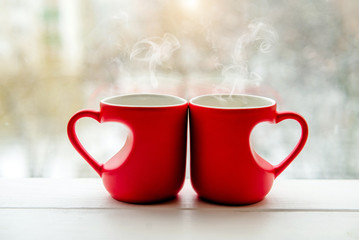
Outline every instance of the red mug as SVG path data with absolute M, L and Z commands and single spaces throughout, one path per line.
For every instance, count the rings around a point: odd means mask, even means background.
M 308 126 L 303 117 L 293 112 L 277 112 L 275 100 L 263 97 L 250 95 L 203 95 L 189 100 L 191 163 L 191 180 L 193 188 L 202 199 L 221 204 L 238 205 L 251 204 L 262 200 L 271 189 L 274 179 L 290 164 L 303 148 L 308 136 Z M 282 162 L 275 166 L 271 165 L 256 153 L 250 143 L 250 133 L 258 123 L 265 122 L 278 123 L 286 119 L 292 119 L 298 121 L 302 131 L 300 139 L 294 149 Z
M 152 203 L 174 198 L 183 186 L 185 174 L 187 130 L 187 120 L 188 104 L 186 100 L 175 96 L 155 94 L 132 94 L 107 98 L 101 101 L 99 111 L 89 110 L 83 110 L 78 112 L 70 119 L 67 130 L 69 139 L 74 147 L 102 178 L 105 187 L 114 199 L 132 203 Z M 126 125 L 130 130 L 124 147 L 104 164 L 99 164 L 83 147 L 76 135 L 75 128 L 76 121 L 84 117 L 92 118 L 101 123 L 106 122 L 117 122 Z

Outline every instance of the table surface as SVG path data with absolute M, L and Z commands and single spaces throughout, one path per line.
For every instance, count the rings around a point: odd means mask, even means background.
M 104 188 L 100 178 L 84 179 L 52 179 L 31 178 L 27 179 L 0 179 L 0 239 L 107 239 L 243 239 L 326 239 L 359 239 L 359 180 L 277 180 L 274 184 L 272 190 L 263 201 L 252 205 L 244 206 L 224 206 L 212 204 L 199 200 L 187 179 L 177 199 L 159 204 L 145 205 L 138 205 L 123 203 L 112 199 Z

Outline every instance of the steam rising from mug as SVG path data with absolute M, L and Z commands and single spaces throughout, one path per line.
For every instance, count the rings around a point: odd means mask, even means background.
M 132 51 L 130 55 L 130 59 L 146 62 L 148 63 L 150 78 L 150 80 L 152 87 L 157 88 L 158 86 L 158 80 L 155 73 L 156 73 L 157 66 L 161 66 L 165 62 L 169 60 L 172 55 L 176 50 L 180 48 L 180 44 L 178 40 L 173 34 L 165 33 L 163 37 L 153 37 L 144 39 L 140 41 L 135 44 Z
M 248 54 L 254 52 L 250 51 L 255 46 L 255 51 L 263 53 L 269 53 L 272 49 L 278 39 L 276 31 L 269 25 L 260 20 L 254 20 L 249 24 L 247 29 L 238 39 L 235 45 L 232 56 L 232 64 L 223 66 L 222 71 L 223 81 L 219 88 L 224 88 L 227 86 L 231 86 L 230 95 L 233 95 L 236 89 L 238 88 L 242 91 L 244 91 L 245 87 L 249 84 L 257 86 L 262 82 L 262 77 L 257 73 L 251 70 L 249 65 Z

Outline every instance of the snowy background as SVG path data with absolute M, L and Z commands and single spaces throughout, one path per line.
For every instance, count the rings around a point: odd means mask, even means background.
M 100 100 L 105 97 L 126 93 L 150 92 L 172 94 L 188 99 L 201 94 L 214 93 L 246 93 L 266 96 L 277 100 L 279 111 L 294 111 L 299 113 L 307 120 L 309 127 L 309 136 L 307 144 L 302 152 L 280 177 L 287 178 L 359 178 L 359 17 L 356 11 L 359 7 L 359 1 L 320 0 L 316 1 L 250 0 L 181 0 L 167 1 L 121 0 L 94 0 L 90 1 L 54 0 L 18 1 L 4 0 L 0 5 L 0 177 L 93 177 L 97 175 L 72 147 L 67 138 L 66 131 L 67 120 L 77 111 L 84 108 L 98 109 Z M 299 137 L 300 131 L 298 123 L 287 121 L 276 126 L 264 123 L 259 125 L 254 131 L 252 139 L 256 149 L 265 159 L 274 164 L 279 162 L 291 151 Z M 121 147 L 126 136 L 125 128 L 119 124 L 108 123 L 101 125 L 90 119 L 79 120 L 77 132 L 84 145 L 97 160 L 103 163 Z

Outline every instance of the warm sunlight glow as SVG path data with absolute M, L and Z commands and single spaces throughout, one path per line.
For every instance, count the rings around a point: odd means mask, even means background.
M 182 0 L 181 2 L 182 6 L 186 9 L 184 10 L 190 10 L 192 11 L 197 9 L 199 5 L 199 0 Z

